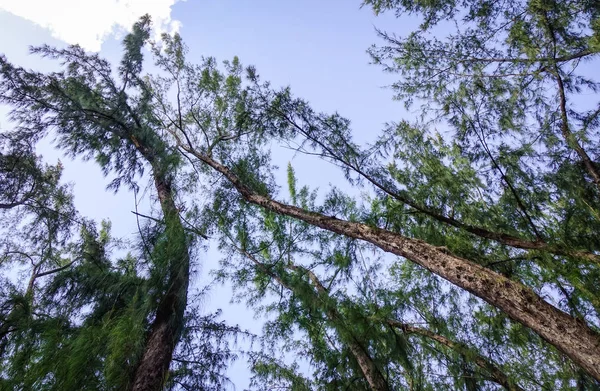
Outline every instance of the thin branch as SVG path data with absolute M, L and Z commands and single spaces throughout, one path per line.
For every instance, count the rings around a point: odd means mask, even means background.
M 489 148 L 484 135 L 483 129 L 481 129 L 481 136 L 479 133 L 472 120 L 466 116 L 461 107 L 459 109 L 469 121 L 474 132 L 475 132 L 491 162 L 499 173 L 504 182 L 506 183 L 519 207 L 519 209 L 527 221 L 534 233 L 538 241 L 545 241 L 536 227 L 523 202 L 517 191 L 498 162 L 494 157 Z M 482 128 L 478 113 L 476 115 L 476 119 L 481 128 Z
M 467 224 L 456 219 L 436 212 L 428 207 L 419 204 L 400 192 L 393 191 L 375 179 L 357 165 L 353 164 L 339 156 L 330 148 L 321 141 L 314 137 L 294 120 L 279 110 L 272 109 L 303 135 L 321 147 L 326 152 L 322 155 L 342 164 L 355 172 L 365 179 L 375 187 L 394 199 L 403 203 L 431 217 L 436 220 L 449 225 L 466 231 L 474 235 L 487 239 L 493 240 L 497 242 L 511 247 L 529 250 L 539 250 L 551 252 L 556 255 L 569 256 L 579 258 L 596 263 L 600 263 L 600 255 L 588 251 L 572 250 L 564 248 L 560 246 L 546 243 L 540 240 L 532 241 L 502 232 L 497 232 L 491 231 L 483 227 Z
M 75 263 L 78 259 L 76 259 L 68 263 L 63 266 L 47 271 L 35 274 L 35 278 L 37 278 L 42 277 L 62 271 L 67 269 Z
M 522 261 L 529 261 L 538 260 L 542 258 L 537 256 L 531 257 L 527 257 L 523 256 L 525 257 L 515 257 L 493 262 L 487 264 L 486 267 L 491 267 L 504 263 Z
M 164 221 L 158 219 L 151 216 L 146 215 L 138 212 L 136 211 L 129 211 L 133 214 L 137 216 L 145 218 L 153 221 L 160 224 L 164 224 Z
M 567 108 L 567 101 L 564 82 L 561 75 L 561 71 L 558 65 L 560 58 L 555 57 L 557 49 L 557 40 L 555 32 L 549 20 L 546 12 L 544 12 L 543 17 L 547 27 L 553 46 L 554 59 L 552 59 L 553 73 L 557 83 L 558 89 L 560 114 L 561 118 L 561 132 L 568 146 L 574 150 L 581 158 L 586 169 L 591 176 L 594 183 L 600 190 L 600 173 L 594 161 L 592 160 L 583 147 L 572 133 L 570 129 Z
M 197 229 L 184 218 L 181 215 L 182 220 L 190 227 L 186 228 L 186 229 L 196 234 L 206 240 L 210 238 L 204 234 Z M 165 224 L 165 222 L 161 220 L 155 218 L 135 211 L 131 211 L 131 213 L 137 216 L 145 218 L 153 221 L 159 224 Z
M 523 391 L 523 389 L 513 382 L 508 375 L 505 374 L 500 367 L 495 364 L 489 359 L 484 357 L 474 350 L 463 343 L 453 341 L 445 337 L 426 329 L 417 327 L 391 319 L 389 319 L 385 322 L 392 327 L 397 328 L 408 334 L 416 334 L 433 340 L 455 351 L 471 361 L 481 368 L 489 372 L 492 380 L 510 391 Z

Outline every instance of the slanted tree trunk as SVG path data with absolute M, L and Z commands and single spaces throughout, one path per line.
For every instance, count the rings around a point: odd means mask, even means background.
M 557 348 L 590 374 L 596 380 L 600 381 L 600 335 L 583 322 L 568 315 L 545 301 L 529 288 L 500 274 L 471 261 L 454 255 L 444 248 L 439 248 L 421 240 L 406 237 L 396 233 L 359 223 L 342 220 L 278 202 L 253 191 L 225 166 L 178 140 L 180 147 L 220 173 L 232 184 L 246 201 L 277 213 L 293 217 L 313 225 L 339 234 L 369 242 L 386 251 L 405 258 L 425 268 L 455 285 L 464 289 L 506 313 L 510 318 L 530 328 L 548 342 Z
M 363 346 L 357 341 L 349 341 L 347 343 L 349 348 L 360 367 L 370 387 L 374 391 L 388 391 L 389 389 L 387 382 L 379 369 L 375 364 Z
M 355 337 L 353 332 L 350 332 L 351 336 L 350 340 L 345 341 L 357 362 L 370 387 L 374 391 L 388 391 L 389 387 L 388 383 L 384 376 L 371 357 L 366 347 Z M 308 275 L 318 295 L 322 297 L 321 302 L 326 302 L 328 297 L 327 291 L 315 274 L 311 271 L 291 264 L 290 268 L 300 269 Z M 336 328 L 346 328 L 345 324 L 339 311 L 335 308 L 326 308 L 326 315 Z
M 334 329 L 339 332 L 342 331 L 350 335 L 350 338 L 343 341 L 348 347 L 361 370 L 370 387 L 374 391 L 389 391 L 390 389 L 387 381 L 378 367 L 370 356 L 365 346 L 357 339 L 352 331 L 347 329 L 341 315 L 337 309 L 329 307 L 330 308 L 322 308 Z M 328 296 L 327 291 L 315 274 L 311 271 L 299 266 L 289 263 L 286 268 L 293 270 L 299 270 L 307 274 L 315 290 L 312 302 L 317 303 L 327 302 Z M 254 263 L 259 269 L 273 278 L 281 285 L 292 292 L 296 292 L 297 290 L 271 271 L 262 263 L 246 251 L 241 250 L 240 252 Z

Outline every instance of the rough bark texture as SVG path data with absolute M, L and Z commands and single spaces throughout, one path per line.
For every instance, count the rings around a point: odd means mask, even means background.
M 403 257 L 427 269 L 433 273 L 468 291 L 503 311 L 512 319 L 530 328 L 548 342 L 557 348 L 588 372 L 591 376 L 600 381 L 600 335 L 583 322 L 568 315 L 545 301 L 529 288 L 502 275 L 473 262 L 451 254 L 444 248 L 439 248 L 420 240 L 410 238 L 388 231 L 360 223 L 346 221 L 312 212 L 294 206 L 283 204 L 256 193 L 246 186 L 226 167 L 212 159 L 180 143 L 185 150 L 224 175 L 247 201 L 277 213 L 293 217 L 324 229 L 340 234 L 372 243 L 383 250 Z
M 369 355 L 365 350 L 361 344 L 356 341 L 347 342 L 349 348 L 360 367 L 370 387 L 374 391 L 388 391 L 389 389 L 387 382 Z
M 169 269 L 168 288 L 159 305 L 147 339 L 145 349 L 134 375 L 130 390 L 135 391 L 162 391 L 167 376 L 173 353 L 181 333 L 184 314 L 187 303 L 187 293 L 189 282 L 189 253 L 183 225 L 176 207 L 170 177 L 160 163 L 159 159 L 155 158 L 155 153 L 149 147 L 142 144 L 133 137 L 132 140 L 140 152 L 152 164 L 154 180 L 165 223 L 167 236 L 166 240 L 169 245 L 168 257 Z
M 468 354 L 471 361 L 481 368 L 486 370 L 490 375 L 491 380 L 497 383 L 505 388 L 509 391 L 523 391 L 523 389 L 510 380 L 508 376 L 496 365 L 486 358 L 480 355 L 472 349 L 461 343 L 453 341 L 443 336 L 436 334 L 429 330 L 409 325 L 393 320 L 388 320 L 387 322 L 390 326 L 398 328 L 407 334 L 417 334 L 436 341 L 461 354 Z
M 148 340 L 146 344 L 144 353 L 135 374 L 132 390 L 139 391 L 161 390 L 170 364 L 174 347 L 174 333 L 169 326 L 168 317 L 159 317 L 157 316 L 154 321 L 152 329 Z

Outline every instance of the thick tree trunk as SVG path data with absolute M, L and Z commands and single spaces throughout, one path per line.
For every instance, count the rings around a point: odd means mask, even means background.
M 164 216 L 166 239 L 168 246 L 165 256 L 169 265 L 168 287 L 167 291 L 160 302 L 148 336 L 143 354 L 134 375 L 130 390 L 135 391 L 158 391 L 162 390 L 167 377 L 173 353 L 182 331 L 184 314 L 187 303 L 187 293 L 189 282 L 189 254 L 185 231 L 175 204 L 170 178 L 152 152 L 139 143 L 137 139 L 131 138 L 141 154 L 152 164 L 155 185 L 160 205 Z
M 281 203 L 256 193 L 246 186 L 226 167 L 180 142 L 181 147 L 225 176 L 247 201 L 277 213 L 293 217 L 319 227 L 339 234 L 369 242 L 386 251 L 403 257 L 427 269 L 433 273 L 470 292 L 503 311 L 512 319 L 530 328 L 548 342 L 557 348 L 588 372 L 591 376 L 600 381 L 600 335 L 583 322 L 568 315 L 545 301 L 529 288 L 502 275 L 473 262 L 454 255 L 443 248 L 439 248 L 420 240 L 410 238 L 385 230 L 359 223 L 342 220 Z
M 152 329 L 146 344 L 143 356 L 136 370 L 131 390 L 135 391 L 158 391 L 162 390 L 170 364 L 172 357 L 172 353 L 176 344 L 175 332 L 171 326 L 169 321 L 169 317 L 166 313 L 161 316 L 157 315 L 153 323 Z

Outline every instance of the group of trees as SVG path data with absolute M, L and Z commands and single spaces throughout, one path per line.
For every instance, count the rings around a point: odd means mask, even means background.
M 590 0 L 454 1 L 370 0 L 363 7 L 421 18 L 420 29 L 405 38 L 381 31 L 382 45 L 369 49 L 374 62 L 400 78 L 391 88 L 418 116 L 389 124 L 372 146 L 355 143 L 350 121 L 338 114 L 320 113 L 287 88 L 277 89 L 262 81 L 253 67 L 244 68 L 237 58 L 219 65 L 212 57 L 198 65 L 187 63 L 181 36 L 163 36 L 162 43 L 150 43 L 150 19 L 143 16 L 124 40 L 123 57 L 118 67 L 75 46 L 60 50 L 43 45 L 31 52 L 60 62 L 62 71 L 45 73 L 22 69 L 0 56 L 0 101 L 9 107 L 13 128 L 0 134 L 0 208 L 3 236 L 0 251 L 1 270 L 27 270 L 29 280 L 15 285 L 5 276 L 0 287 L 0 390 L 162 390 L 223 389 L 229 385 L 225 370 L 233 359 L 247 359 L 253 374 L 251 386 L 260 389 L 397 390 L 600 389 L 600 179 L 599 150 L 600 106 L 594 99 L 600 85 L 586 69 L 600 54 L 600 3 Z M 150 180 L 154 196 L 152 216 L 140 216 L 138 242 L 129 244 L 111 236 L 108 221 L 98 226 L 76 212 L 69 186 L 60 183 L 62 165 L 46 165 L 34 150 L 37 141 L 49 137 L 70 156 L 94 159 L 112 180 L 109 188 L 136 190 Z M 215 278 L 234 284 L 236 297 L 264 316 L 264 334 L 256 336 L 218 320 L 218 314 L 203 314 L 200 298 L 188 294 L 198 253 L 207 240 L 217 240 L 223 259 Z M 292 165 L 288 167 L 288 184 L 276 183 L 268 148 L 277 143 L 297 146 L 297 150 L 339 167 L 343 179 L 366 195 L 360 200 L 336 188 L 322 195 L 297 182 Z M 151 75 L 142 71 L 147 44 L 159 72 Z M 253 343 L 241 357 L 231 347 L 242 336 Z M 290 363 L 289 357 L 305 357 L 307 366 Z

